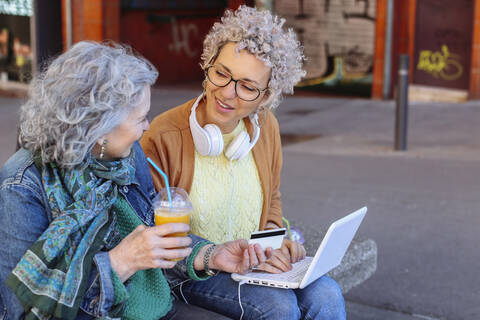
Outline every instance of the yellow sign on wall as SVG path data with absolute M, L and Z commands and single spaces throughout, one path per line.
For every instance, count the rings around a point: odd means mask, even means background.
M 459 60 L 460 56 L 450 52 L 447 45 L 442 45 L 440 51 L 421 50 L 419 54 L 419 61 L 417 65 L 417 69 L 426 72 L 430 74 L 436 78 L 440 78 L 444 80 L 450 81 L 455 80 L 461 77 L 463 73 L 463 68 Z

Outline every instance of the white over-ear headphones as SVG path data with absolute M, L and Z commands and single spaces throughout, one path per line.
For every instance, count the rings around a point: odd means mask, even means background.
M 200 101 L 203 98 L 204 94 L 203 92 L 196 100 L 191 109 L 190 118 L 189 116 L 190 129 L 196 149 L 200 155 L 217 156 L 224 150 L 224 144 L 221 130 L 215 124 L 207 124 L 202 128 L 199 124 L 196 117 L 196 109 Z M 258 116 L 256 112 L 248 117 L 254 126 L 253 139 L 251 142 L 248 134 L 244 129 L 234 138 L 225 151 L 225 156 L 230 160 L 239 160 L 248 154 L 258 140 L 260 133 L 260 127 L 258 123 Z

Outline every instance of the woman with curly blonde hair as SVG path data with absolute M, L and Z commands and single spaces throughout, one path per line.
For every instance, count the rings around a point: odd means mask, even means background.
M 140 142 L 146 154 L 156 161 L 167 172 L 172 184 L 187 189 L 194 205 L 190 232 L 215 242 L 221 242 L 234 239 L 248 239 L 253 231 L 282 227 L 282 210 L 279 190 L 282 154 L 278 122 L 270 109 L 278 107 L 284 94 L 291 94 L 295 84 L 306 74 L 302 66 L 304 59 L 303 50 L 293 31 L 283 27 L 285 20 L 270 13 L 241 5 L 235 12 L 226 11 L 220 22 L 214 24 L 204 41 L 201 66 L 205 73 L 204 92 L 199 96 L 156 117 Z M 239 306 L 238 285 L 227 273 L 220 273 L 205 282 L 187 282 L 182 284 L 180 293 L 190 302 L 237 319 L 242 313 L 242 306 L 248 319 L 345 319 L 344 301 L 339 287 L 335 281 L 325 276 L 303 289 L 289 290 L 251 286 L 242 287 L 241 302 Z M 258 269 L 273 273 L 280 273 L 291 269 L 291 264 L 305 258 L 305 249 L 300 243 L 285 239 L 281 248 L 274 251 L 270 259 L 259 265 Z M 155 187 L 159 189 L 164 187 L 161 177 L 152 171 Z

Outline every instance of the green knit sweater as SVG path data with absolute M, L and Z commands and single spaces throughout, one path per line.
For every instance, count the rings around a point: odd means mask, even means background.
M 170 289 L 161 269 L 149 269 L 137 271 L 129 280 L 128 291 L 116 273 L 112 269 L 112 279 L 115 293 L 114 304 L 127 300 L 122 319 L 137 319 L 141 320 L 152 319 L 158 319 L 166 315 L 172 307 L 172 302 L 173 298 L 170 294 Z M 134 230 L 134 229 L 143 222 L 138 217 L 125 199 L 121 196 L 119 196 L 113 207 L 117 215 L 117 227 L 122 239 Z
M 170 294 L 170 289 L 161 269 L 152 269 L 137 271 L 129 280 L 128 290 L 114 270 L 112 268 L 111 275 L 114 291 L 114 301 L 113 305 L 119 305 L 125 303 L 125 308 L 122 319 L 159 319 L 168 313 L 172 307 L 172 302 L 173 298 Z M 122 239 L 132 232 L 137 226 L 143 223 L 129 204 L 122 196 L 119 196 L 113 206 L 113 209 L 117 217 L 117 227 Z M 205 280 L 211 277 L 202 271 L 198 274 L 194 269 L 194 261 L 196 256 L 202 247 L 212 242 L 204 240 L 196 243 L 186 262 L 186 270 L 189 278 L 193 280 Z

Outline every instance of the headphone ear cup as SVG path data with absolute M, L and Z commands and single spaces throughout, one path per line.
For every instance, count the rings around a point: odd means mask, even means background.
M 238 160 L 242 158 L 247 154 L 250 149 L 250 138 L 248 134 L 245 130 L 242 130 L 234 139 L 229 145 L 226 151 L 225 152 L 225 156 L 230 160 Z
M 210 152 L 207 154 L 210 156 L 216 156 L 220 155 L 223 151 L 224 146 L 223 137 L 221 131 L 218 126 L 212 124 L 208 124 L 204 126 L 204 130 L 207 134 L 209 138 L 210 144 Z
M 193 126 L 191 123 L 190 127 L 195 147 L 197 150 L 199 154 L 204 156 L 209 154 L 211 150 L 211 144 L 209 136 L 209 134 L 199 126 Z
M 219 128 L 215 125 L 211 124 L 207 124 L 204 128 L 200 127 L 196 117 L 196 109 L 200 101 L 203 98 L 204 94 L 203 92 L 196 100 L 192 106 L 189 118 L 190 129 L 195 147 L 198 153 L 203 156 L 216 156 L 220 154 L 223 150 L 223 137 L 221 132 Z

